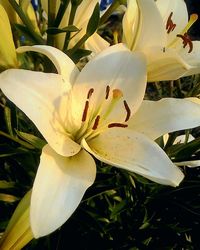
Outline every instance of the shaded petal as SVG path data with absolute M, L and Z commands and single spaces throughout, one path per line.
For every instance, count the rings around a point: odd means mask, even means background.
M 140 17 L 139 25 L 140 25 L 138 33 L 138 38 L 136 42 L 136 50 L 140 50 L 145 51 L 146 48 L 153 46 L 161 46 L 161 47 L 165 46 L 166 42 L 166 33 L 164 24 L 161 16 L 160 13 L 157 8 L 155 1 L 151 0 L 150 1 L 142 0 L 137 0 L 140 12 L 139 19 Z
M 112 115 L 116 119 L 124 118 L 125 114 L 125 110 L 123 104 L 123 98 L 127 101 L 133 113 L 140 105 L 143 98 L 146 86 L 146 66 L 145 59 L 142 53 L 131 53 L 126 47 L 121 44 L 117 44 L 106 49 L 100 53 L 90 61 L 88 62 L 79 75 L 73 88 L 72 110 L 74 111 L 73 121 L 80 125 L 80 123 L 88 93 L 91 88 L 95 90 L 90 99 L 90 109 L 94 114 L 102 103 L 105 111 L 112 99 L 112 89 L 119 89 L 123 94 L 122 102 L 119 102 Z M 105 99 L 106 93 L 106 88 L 109 84 L 110 88 L 110 94 L 108 100 Z
M 37 45 L 33 46 L 27 46 L 19 47 L 17 50 L 18 53 L 24 53 L 22 52 L 32 51 L 44 54 L 45 55 L 50 59 L 55 66 L 58 72 L 58 74 L 62 75 L 63 78 L 66 82 L 66 84 L 73 84 L 75 80 L 79 73 L 79 71 L 78 69 L 72 60 L 64 53 L 58 49 L 54 47 L 43 45 Z
M 87 142 L 84 139 L 82 142 L 83 147 L 96 157 L 99 160 L 114 166 L 128 170 L 134 172 L 143 176 L 158 183 L 167 185 L 176 186 L 180 183 L 183 178 L 183 174 L 170 160 L 163 150 L 154 142 L 143 135 L 132 131 L 128 129 L 113 128 L 107 130 L 94 139 Z
M 93 55 L 99 53 L 110 46 L 110 44 L 104 39 L 99 35 L 96 33 L 95 33 L 86 41 L 85 46 L 85 47 L 87 50 L 91 50 L 93 53 Z
M 39 166 L 33 187 L 31 202 L 31 225 L 34 236 L 36 238 L 47 235 L 60 227 L 72 214 L 79 204 L 87 188 L 93 184 L 96 174 L 96 167 L 93 158 L 86 152 L 82 149 L 77 155 L 68 158 L 60 156 L 47 145 L 43 149 Z
M 173 31 L 168 34 L 168 43 L 169 43 L 174 39 L 176 38 L 176 35 L 182 33 L 183 29 L 184 29 L 188 22 L 188 14 L 186 5 L 184 1 L 185 0 L 175 0 L 177 1 L 171 0 L 157 0 L 155 3 L 162 17 L 163 21 L 163 22 L 166 26 L 167 22 L 167 21 L 171 13 L 173 13 L 171 19 L 176 26 Z M 180 14 L 181 12 L 181 16 Z
M 139 30 L 140 13 L 138 7 L 136 0 L 128 0 L 127 3 L 127 8 L 126 10 L 122 21 L 123 25 L 123 39 L 127 46 L 132 50 L 133 50 L 135 46 L 135 42 L 137 38 L 137 34 Z
M 33 122 L 53 149 L 58 153 L 65 156 L 70 156 L 76 154 L 80 150 L 80 146 L 68 137 L 63 125 L 64 121 L 64 117 L 67 112 L 67 107 L 62 106 L 62 99 L 68 98 L 68 89 L 63 81 L 61 76 L 56 74 L 49 74 L 40 72 L 36 72 L 25 70 L 10 69 L 0 74 L 0 87 L 5 95 L 27 115 Z
M 18 67 L 17 57 L 11 29 L 9 19 L 7 15 L 7 13 L 4 8 L 0 4 L 0 33 L 1 37 L 0 42 L 0 67 L 4 68 L 17 67 Z
M 131 119 L 129 122 L 129 128 L 130 128 L 144 134 L 145 135 L 154 140 L 159 137 L 167 133 L 185 129 L 193 128 L 200 125 L 200 105 L 186 99 L 165 98 L 158 101 L 143 101 L 142 105 L 136 114 Z
M 195 74 L 199 74 L 200 72 L 200 41 L 193 41 L 193 48 L 191 52 L 189 54 L 186 46 L 186 48 L 181 50 L 181 56 L 186 62 L 192 66 L 190 70 L 186 71 L 187 72 L 183 75 L 186 76 L 187 76 Z
M 188 70 L 192 68 L 189 64 L 188 65 L 184 59 L 179 55 L 175 49 L 165 48 L 163 51 L 163 48 L 159 47 L 152 47 L 147 49 L 146 49 L 145 53 L 147 57 L 147 61 L 148 81 L 151 82 L 158 81 L 171 80 L 175 80 L 179 78 L 185 74 Z
M 200 160 L 192 160 L 191 161 L 187 161 L 177 162 L 173 162 L 178 166 L 187 166 L 191 168 L 200 167 Z

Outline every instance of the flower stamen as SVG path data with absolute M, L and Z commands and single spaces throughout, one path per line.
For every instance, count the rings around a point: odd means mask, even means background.
M 99 124 L 100 116 L 99 114 L 95 119 L 94 124 L 92 128 L 94 130 L 96 130 Z
M 168 18 L 166 25 L 166 29 L 168 34 L 171 32 L 175 29 L 176 25 L 177 24 L 173 23 L 172 18 L 173 12 L 171 12 Z
M 107 100 L 109 96 L 110 90 L 110 86 L 106 86 L 106 94 L 105 99 Z
M 87 97 L 88 101 L 92 95 L 94 91 L 94 89 L 92 87 L 88 92 Z
M 188 45 L 189 46 L 189 50 L 188 53 L 191 53 L 193 49 L 193 44 L 188 34 L 186 32 L 184 35 L 178 34 L 177 37 L 181 38 L 183 41 L 183 48 L 184 48 Z
M 125 121 L 126 123 L 129 119 L 131 115 L 131 111 L 125 99 L 124 102 L 123 101 L 125 109 L 127 114 L 126 115 Z
M 117 123 L 110 123 L 109 125 L 108 123 L 108 128 L 118 127 L 123 128 L 125 128 L 129 126 L 127 124 Z
M 85 103 L 85 105 L 82 116 L 82 122 L 85 122 L 86 120 L 89 107 L 89 102 L 88 99 Z

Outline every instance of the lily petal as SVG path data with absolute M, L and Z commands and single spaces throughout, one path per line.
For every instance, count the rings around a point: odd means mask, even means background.
M 31 227 L 35 238 L 47 235 L 60 227 L 72 214 L 79 204 L 87 188 L 93 184 L 96 174 L 96 167 L 93 158 L 86 152 L 82 149 L 77 155 L 68 158 L 60 156 L 47 145 L 43 149 L 39 167 L 33 187 L 31 202 L 31 210 L 30 214 L 31 218 Z
M 141 103 L 144 95 L 146 84 L 146 66 L 145 59 L 142 53 L 131 53 L 126 47 L 121 44 L 117 44 L 106 49 L 100 53 L 90 61 L 88 62 L 79 75 L 73 88 L 73 95 L 72 110 L 74 110 L 74 115 L 73 119 L 79 127 L 88 93 L 89 89 L 95 89 L 90 100 L 90 108 L 94 113 L 100 105 L 105 102 L 106 90 L 107 86 L 110 86 L 110 90 L 109 100 L 112 99 L 112 89 L 119 89 L 123 94 L 123 98 L 127 101 L 132 112 L 137 110 Z M 113 117 L 118 118 L 125 115 L 125 110 L 122 102 L 120 102 L 118 108 L 114 109 Z M 109 105 L 111 101 L 107 101 L 105 105 Z
M 68 89 L 63 81 L 61 76 L 56 74 L 45 74 L 47 73 L 29 71 L 25 70 L 11 69 L 4 72 L 0 74 L 0 87 L 5 95 L 27 115 L 33 122 L 47 141 L 56 152 L 64 156 L 70 156 L 76 154 L 80 150 L 80 146 L 68 137 L 63 125 L 64 121 L 64 117 L 67 112 L 67 107 L 62 106 L 62 99 L 68 99 Z
M 110 46 L 110 44 L 104 39 L 99 35 L 96 33 L 95 33 L 86 41 L 85 46 L 85 48 L 88 50 L 90 50 L 94 53 L 92 54 L 97 54 L 99 53 Z
M 0 46 L 0 67 L 5 68 L 15 67 L 17 68 L 18 66 L 17 57 L 15 49 L 14 41 L 13 40 L 12 33 L 9 20 L 6 12 L 0 3 L 0 31 L 1 35 Z
M 192 101 L 185 99 L 165 98 L 159 101 L 143 101 L 143 102 L 140 108 L 133 118 L 130 119 L 129 124 L 129 128 L 130 128 L 143 134 L 154 140 L 159 137 L 167 133 L 185 129 L 193 128 L 200 125 L 200 105 Z M 199 99 L 195 98 L 191 98 L 198 101 Z
M 200 70 L 200 41 L 193 41 L 193 48 L 191 52 L 189 53 L 184 49 L 181 50 L 181 57 L 191 65 L 191 69 L 187 71 L 186 72 L 183 76 L 187 76 L 197 74 L 199 74 Z
M 32 51 L 44 54 L 45 55 L 52 61 L 56 68 L 58 72 L 58 74 L 62 75 L 63 79 L 69 84 L 69 83 L 73 84 L 75 80 L 79 73 L 79 71 L 78 69 L 72 60 L 64 53 L 58 49 L 54 47 L 50 46 L 40 45 L 36 45 L 34 46 L 27 46 L 19 47 L 17 50 L 18 53 L 29 52 L 27 51 Z
M 184 58 L 183 58 L 179 55 L 175 49 L 167 48 L 156 47 L 147 48 L 145 52 L 147 56 L 147 62 L 148 80 L 149 82 L 169 80 L 175 80 L 183 76 L 188 70 L 192 69 L 192 66 L 185 62 Z
M 200 160 L 192 160 L 191 161 L 187 161 L 177 162 L 173 162 L 178 166 L 186 166 L 190 168 L 200 167 Z
M 134 172 L 143 176 L 158 183 L 167 185 L 176 186 L 181 182 L 183 178 L 183 174 L 170 160 L 163 150 L 154 142 L 143 135 L 128 129 L 113 128 L 107 130 L 99 135 L 99 136 L 88 142 L 84 140 L 82 141 L 82 145 L 86 150 L 92 154 L 101 161 L 117 167 L 125 169 Z
M 155 46 L 159 46 L 163 47 L 166 42 L 166 34 L 164 24 L 161 16 L 154 1 L 138 0 L 137 0 L 138 8 L 139 8 L 138 19 L 135 25 L 136 30 L 137 29 L 136 33 L 134 30 L 135 35 L 135 39 L 134 43 L 135 45 L 136 46 L 132 45 L 131 50 L 140 50 L 144 52 L 144 49 L 148 47 Z M 128 9 L 130 5 L 134 5 L 137 3 L 134 1 L 129 1 L 128 4 Z M 134 15 L 129 11 L 128 13 L 131 15 Z M 126 30 L 126 26 L 123 26 L 124 30 Z M 131 35 L 132 37 L 132 33 L 129 33 L 129 37 Z M 134 18 L 135 20 L 135 17 L 131 17 Z
M 188 14 L 186 5 L 184 1 L 185 0 L 175 0 L 177 1 L 169 0 L 157 0 L 155 3 L 162 17 L 163 21 L 166 26 L 167 22 L 167 21 L 171 13 L 172 13 L 172 15 L 171 19 L 176 26 L 175 26 L 174 30 L 169 33 L 168 36 L 168 43 L 169 43 L 176 38 L 176 35 L 182 33 L 188 22 Z M 181 12 L 181 16 L 180 14 Z

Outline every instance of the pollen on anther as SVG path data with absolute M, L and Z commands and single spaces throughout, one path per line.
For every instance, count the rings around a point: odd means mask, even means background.
M 82 122 L 86 121 L 88 111 L 89 107 L 89 101 L 87 101 L 86 100 L 85 105 L 82 116 Z
M 108 84 L 106 87 L 106 92 L 105 99 L 108 99 L 110 91 L 110 86 Z
M 94 124 L 92 128 L 94 130 L 96 130 L 98 126 L 100 118 L 100 115 L 98 115 L 95 119 Z
M 92 88 L 88 91 L 87 98 L 87 99 L 91 99 L 90 98 L 92 95 L 94 91 L 94 89 Z
M 131 111 L 126 101 L 124 100 L 123 104 L 124 102 L 124 106 L 126 110 L 127 114 L 126 115 L 125 121 L 126 123 L 129 119 L 131 115 Z

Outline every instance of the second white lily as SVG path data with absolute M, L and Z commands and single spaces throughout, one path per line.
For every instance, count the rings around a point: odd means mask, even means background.
M 148 67 L 148 81 L 152 81 L 175 80 L 181 77 L 200 73 L 200 41 L 191 41 L 191 40 L 187 33 L 189 29 L 198 18 L 197 14 L 191 15 L 188 22 L 188 14 L 186 5 L 184 0 L 156 0 L 158 1 L 150 0 L 128 0 L 127 5 L 127 9 L 123 19 L 123 23 L 124 41 L 132 51 L 143 51 L 146 55 Z

